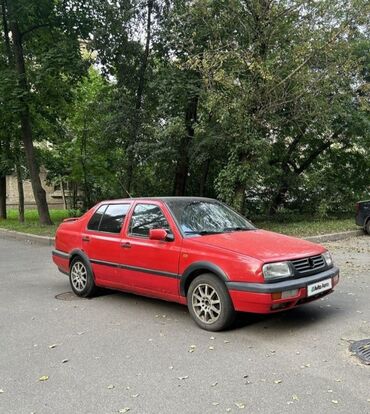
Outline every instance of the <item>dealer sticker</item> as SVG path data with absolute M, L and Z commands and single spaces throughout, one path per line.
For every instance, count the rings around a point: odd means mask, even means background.
M 333 279 L 329 278 L 313 284 L 307 286 L 307 296 L 309 297 L 323 292 L 331 289 L 332 287 L 332 280 Z

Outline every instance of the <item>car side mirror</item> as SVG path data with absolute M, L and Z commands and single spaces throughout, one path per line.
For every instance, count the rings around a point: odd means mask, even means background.
M 172 241 L 174 240 L 174 236 L 172 234 L 168 234 L 166 230 L 164 229 L 150 229 L 149 232 L 149 239 L 151 240 L 168 241 Z

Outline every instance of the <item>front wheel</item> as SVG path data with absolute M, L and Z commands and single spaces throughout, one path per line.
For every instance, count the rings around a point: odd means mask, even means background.
M 89 267 L 83 259 L 79 257 L 77 257 L 72 260 L 70 267 L 70 283 L 73 291 L 77 296 L 84 297 L 90 297 L 94 295 L 96 291 L 96 287 L 92 273 Z
M 364 227 L 365 233 L 368 233 L 366 234 L 370 235 L 370 218 L 369 218 L 366 223 Z
M 190 285 L 187 296 L 188 309 L 195 322 L 202 328 L 209 331 L 219 331 L 227 328 L 231 325 L 235 318 L 235 311 L 227 289 L 225 285 L 218 277 L 213 274 L 203 274 L 194 279 Z

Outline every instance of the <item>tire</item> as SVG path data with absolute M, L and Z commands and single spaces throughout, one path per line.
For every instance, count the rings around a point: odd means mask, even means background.
M 370 235 L 370 217 L 365 224 L 364 226 L 364 230 L 367 235 Z
M 71 263 L 70 268 L 69 276 L 71 287 L 73 291 L 77 296 L 84 297 L 90 297 L 94 295 L 97 290 L 92 273 L 90 268 L 87 264 L 85 260 L 78 256 L 73 259 Z
M 196 323 L 203 329 L 210 331 L 218 331 L 223 330 L 231 326 L 235 318 L 235 311 L 227 289 L 224 283 L 214 274 L 203 274 L 195 278 L 191 283 L 187 293 L 187 301 L 189 312 Z

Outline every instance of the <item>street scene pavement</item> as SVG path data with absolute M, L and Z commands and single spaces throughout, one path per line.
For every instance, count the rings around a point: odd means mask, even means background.
M 70 294 L 68 277 L 58 272 L 51 260 L 51 248 L 22 242 L 0 239 L 0 414 L 87 413 L 138 413 L 142 414 L 173 413 L 365 413 L 370 412 L 370 366 L 363 365 L 348 349 L 351 341 L 370 338 L 370 237 L 364 236 L 326 244 L 341 270 L 341 282 L 332 295 L 290 311 L 268 316 L 240 315 L 233 330 L 213 334 L 199 329 L 191 319 L 186 308 L 180 305 L 123 293 L 108 291 L 93 299 L 80 299 Z

